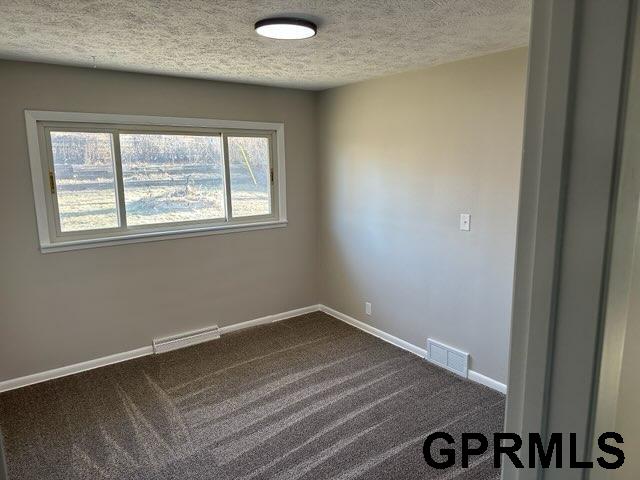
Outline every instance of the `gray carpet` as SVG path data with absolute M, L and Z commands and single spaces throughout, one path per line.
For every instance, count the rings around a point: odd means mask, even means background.
M 423 440 L 430 431 L 445 430 L 456 436 L 465 431 L 491 434 L 502 429 L 505 396 L 463 379 L 321 313 L 315 313 L 226 335 L 219 340 L 160 355 L 146 357 L 0 394 L 0 427 L 4 435 L 10 480 L 45 479 L 245 479 L 434 479 L 498 479 L 489 454 L 474 459 L 469 469 L 432 470 L 422 457 Z

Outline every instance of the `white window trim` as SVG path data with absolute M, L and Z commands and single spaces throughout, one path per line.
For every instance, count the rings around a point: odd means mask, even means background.
M 25 110 L 26 128 L 37 223 L 41 252 L 45 253 L 123 244 L 254 230 L 287 226 L 284 123 L 280 123 L 154 116 L 88 113 Z M 124 233 L 117 236 L 110 236 L 68 240 L 52 237 L 51 233 L 49 209 L 46 196 L 50 188 L 44 183 L 48 175 L 47 158 L 43 158 L 44 150 L 39 137 L 39 122 L 59 122 L 142 126 L 179 127 L 267 131 L 276 132 L 274 143 L 276 184 L 274 194 L 276 198 L 276 210 L 273 220 L 247 219 L 246 223 L 236 219 L 234 223 L 211 225 L 169 226 L 151 231 Z

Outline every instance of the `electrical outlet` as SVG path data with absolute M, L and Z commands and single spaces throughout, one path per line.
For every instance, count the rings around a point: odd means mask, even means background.
M 465 214 L 460 214 L 460 230 L 463 231 L 470 231 L 470 214 L 463 213 Z
M 372 306 L 370 302 L 365 302 L 365 311 L 366 315 L 371 315 L 372 313 Z

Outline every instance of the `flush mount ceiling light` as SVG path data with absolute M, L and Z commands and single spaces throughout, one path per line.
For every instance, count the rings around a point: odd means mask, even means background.
M 255 25 L 255 29 L 258 34 L 265 37 L 276 39 L 296 40 L 309 38 L 314 36 L 317 31 L 317 26 L 312 22 L 303 19 L 284 17 L 270 18 L 258 21 Z

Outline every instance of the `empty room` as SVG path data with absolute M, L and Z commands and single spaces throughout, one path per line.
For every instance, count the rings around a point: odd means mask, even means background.
M 638 445 L 633 366 L 638 262 L 635 253 L 639 182 L 635 181 L 637 101 L 633 79 L 637 78 L 636 1 L 509 0 L 293 1 L 208 0 L 68 1 L 0 0 L 0 480 L 35 479 L 509 479 L 638 478 L 632 445 Z

